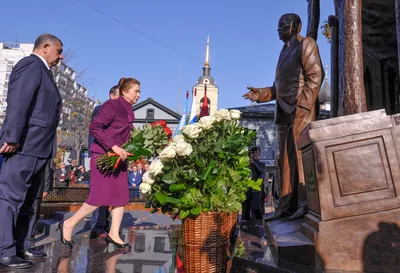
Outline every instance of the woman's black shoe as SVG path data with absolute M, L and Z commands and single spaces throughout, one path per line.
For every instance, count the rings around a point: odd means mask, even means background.
M 130 245 L 127 243 L 122 244 L 116 243 L 108 234 L 106 238 L 105 239 L 105 240 L 107 243 L 107 245 L 111 244 L 118 248 L 119 249 L 123 249 L 131 251 L 130 250 L 132 249 L 131 245 Z
M 72 240 L 70 241 L 65 240 L 63 234 L 63 222 L 59 222 L 58 225 L 58 229 L 57 227 L 56 231 L 59 230 L 60 230 L 60 239 L 61 243 L 65 245 L 68 249 L 72 250 L 73 246 L 73 242 Z

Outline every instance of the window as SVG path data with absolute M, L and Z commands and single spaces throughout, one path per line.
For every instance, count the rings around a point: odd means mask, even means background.
M 136 237 L 134 245 L 134 251 L 137 252 L 144 252 L 145 250 L 145 235 L 143 234 L 136 234 Z
M 146 119 L 154 119 L 154 109 L 147 109 L 146 115 Z
M 154 252 L 164 252 L 165 250 L 165 237 L 155 237 L 154 246 Z
M 204 97 L 200 99 L 200 103 L 199 108 L 201 111 L 203 103 L 204 99 Z M 207 96 L 208 110 L 210 113 L 210 106 L 211 102 L 209 98 Z

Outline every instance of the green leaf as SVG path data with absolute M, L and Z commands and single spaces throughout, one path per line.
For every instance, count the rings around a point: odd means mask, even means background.
M 248 187 L 249 187 L 255 190 L 260 191 L 261 189 L 261 187 L 262 179 L 258 179 L 257 181 L 254 181 L 250 179 L 248 181 Z
M 168 196 L 160 192 L 156 192 L 154 195 L 154 196 L 158 202 L 159 202 L 161 206 L 165 205 L 167 201 L 166 201 Z
M 207 180 L 210 174 L 216 163 L 213 159 L 209 164 L 209 165 L 203 174 L 201 178 L 203 180 Z
M 205 166 L 204 161 L 203 163 L 203 159 L 202 161 L 199 157 L 196 157 L 195 160 L 196 165 L 201 168 L 204 168 Z
M 186 184 L 182 183 L 178 184 L 171 184 L 169 187 L 170 192 L 172 192 L 172 193 L 181 191 L 186 190 Z
M 200 214 L 202 210 L 200 206 L 199 206 L 195 208 L 192 208 L 190 211 L 190 213 L 193 215 L 199 215 Z
M 174 204 L 178 204 L 180 201 L 180 199 L 171 197 L 167 197 L 166 200 L 167 203 Z
M 220 187 L 226 187 L 226 183 L 227 184 L 225 179 L 223 178 L 219 179 L 217 182 L 217 186 Z
M 174 180 L 167 180 L 163 179 L 161 180 L 167 184 L 171 184 L 169 185 L 176 183 L 176 181 Z
M 179 203 L 180 199 L 174 198 L 166 195 L 160 192 L 156 192 L 154 195 L 154 196 L 158 202 L 159 202 L 161 206 L 163 206 L 168 203 L 175 204 Z
M 190 212 L 189 210 L 185 210 L 181 209 L 180 214 L 180 219 L 182 220 L 189 216 Z

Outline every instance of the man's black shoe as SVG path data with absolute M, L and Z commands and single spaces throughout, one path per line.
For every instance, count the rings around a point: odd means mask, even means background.
M 281 211 L 276 211 L 274 214 L 264 219 L 265 222 L 269 222 L 272 221 L 277 220 L 285 216 L 285 214 Z
M 0 267 L 1 267 L 9 269 L 23 269 L 32 267 L 34 265 L 32 262 L 28 261 L 26 261 L 16 256 L 12 256 L 8 257 L 0 258 Z
M 30 260 L 43 259 L 47 257 L 47 255 L 46 254 L 41 252 L 37 252 L 31 249 L 29 249 L 22 252 L 17 255 L 17 256 L 23 259 Z

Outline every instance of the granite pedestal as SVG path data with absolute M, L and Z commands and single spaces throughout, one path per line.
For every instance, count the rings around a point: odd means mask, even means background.
M 387 116 L 383 110 L 369 112 L 313 122 L 308 133 L 304 134 L 298 146 L 302 153 L 309 211 L 301 228 L 301 232 L 314 242 L 316 252 L 315 267 L 327 270 L 341 270 L 375 272 L 400 272 L 400 115 Z

